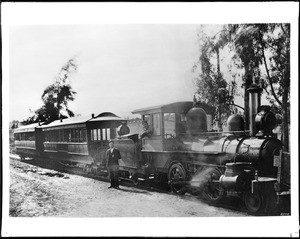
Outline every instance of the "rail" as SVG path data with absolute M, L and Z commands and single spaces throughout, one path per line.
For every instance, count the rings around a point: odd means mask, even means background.
M 15 147 L 31 148 L 34 149 L 36 148 L 35 141 L 15 141 Z

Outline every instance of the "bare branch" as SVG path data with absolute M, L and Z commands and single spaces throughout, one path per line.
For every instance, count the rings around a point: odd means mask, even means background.
M 286 34 L 286 33 L 284 29 L 282 24 L 280 24 L 280 26 L 284 34 Z
M 232 103 L 228 105 L 232 105 L 239 108 L 243 110 L 246 110 L 244 108 L 240 106 L 233 103 Z
M 276 51 L 276 50 L 272 45 L 267 42 L 265 42 L 269 47 Z M 285 54 L 281 52 L 278 53 L 284 58 L 287 59 L 287 58 L 286 54 Z
M 269 72 L 267 65 L 265 54 L 263 49 L 262 52 L 264 54 L 262 54 L 264 62 L 265 67 L 267 74 L 267 78 L 268 78 L 272 93 L 273 96 L 279 105 L 282 106 L 282 102 L 280 101 L 276 95 L 275 91 L 273 87 L 273 86 Z

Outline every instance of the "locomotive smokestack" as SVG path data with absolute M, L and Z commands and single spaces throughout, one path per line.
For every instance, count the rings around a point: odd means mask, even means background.
M 257 132 L 256 126 L 255 123 L 255 116 L 256 116 L 258 112 L 258 108 L 260 107 L 261 103 L 261 99 L 260 95 L 262 91 L 262 88 L 255 84 L 252 84 L 248 90 L 247 90 L 250 94 L 250 134 L 251 136 L 255 136 Z

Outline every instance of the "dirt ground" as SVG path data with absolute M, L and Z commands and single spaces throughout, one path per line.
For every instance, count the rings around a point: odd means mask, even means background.
M 244 212 L 209 205 L 192 196 L 179 196 L 168 193 L 162 193 L 155 191 L 125 186 L 121 182 L 120 190 L 114 189 L 108 189 L 109 183 L 107 182 L 72 174 L 62 173 L 52 170 L 42 168 L 23 162 L 16 158 L 10 158 L 10 208 L 9 212 L 11 217 L 230 217 L 243 217 L 248 215 Z

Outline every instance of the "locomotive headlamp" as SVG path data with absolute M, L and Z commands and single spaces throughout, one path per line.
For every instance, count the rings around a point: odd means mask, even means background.
M 261 111 L 256 115 L 255 120 L 257 130 L 266 131 L 265 133 L 271 132 L 276 126 L 276 117 L 274 113 L 270 111 L 270 107 L 266 107 L 262 106 L 261 109 Z

